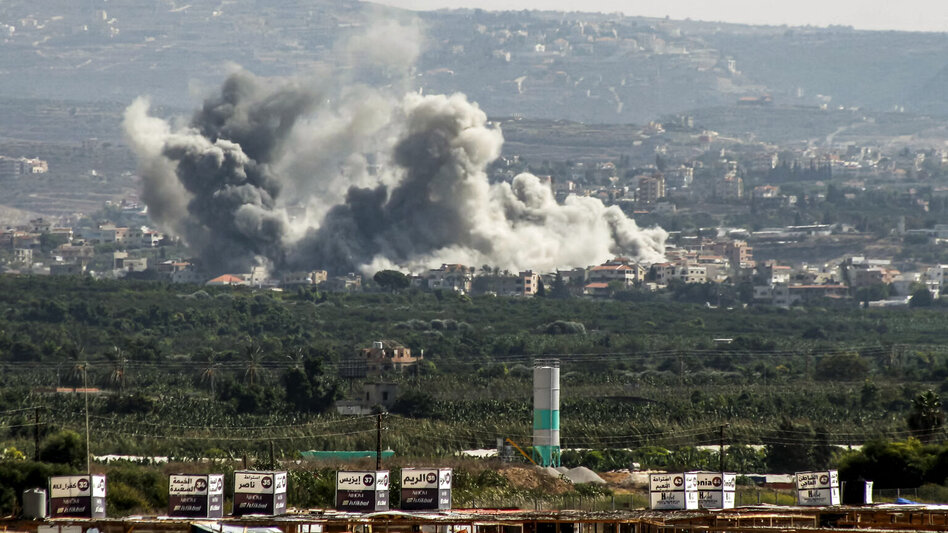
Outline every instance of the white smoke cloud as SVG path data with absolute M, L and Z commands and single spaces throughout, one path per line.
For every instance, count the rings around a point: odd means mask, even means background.
M 237 71 L 229 77 L 218 94 L 209 97 L 187 125 L 176 126 L 148 114 L 147 100 L 136 100 L 125 113 L 125 131 L 141 162 L 145 201 L 156 223 L 169 232 L 181 236 L 210 271 L 242 271 L 263 260 L 275 270 L 329 269 L 334 272 L 391 268 L 416 271 L 445 263 L 486 264 L 513 271 L 596 264 L 620 253 L 649 263 L 662 259 L 666 233 L 658 228 L 642 230 L 616 206 L 606 207 L 598 199 L 571 196 L 560 206 L 549 188 L 531 174 L 521 174 L 510 183 L 490 184 L 486 167 L 500 156 L 504 139 L 499 128 L 489 124 L 485 113 L 462 94 L 425 96 L 401 91 L 406 77 L 380 88 L 357 83 L 347 75 L 272 80 Z M 405 73 L 420 51 L 418 27 L 386 22 L 344 45 L 349 54 Z M 409 42 L 380 51 L 384 44 Z

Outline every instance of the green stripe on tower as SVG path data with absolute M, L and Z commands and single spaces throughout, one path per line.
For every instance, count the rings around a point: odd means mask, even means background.
M 534 446 L 533 451 L 534 460 L 542 466 L 560 466 L 561 462 L 560 461 L 561 450 L 559 446 Z
M 534 429 L 539 429 L 543 430 L 548 429 L 558 430 L 560 427 L 560 415 L 559 410 L 535 409 L 534 412 Z

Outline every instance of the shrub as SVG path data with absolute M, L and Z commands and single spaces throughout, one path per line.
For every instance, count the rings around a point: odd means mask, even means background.
M 139 490 L 120 481 L 116 481 L 109 479 L 106 499 L 107 509 L 107 514 L 114 516 L 121 516 L 140 512 L 153 511 L 155 510 Z
M 586 334 L 586 328 L 582 323 L 569 321 L 558 320 L 548 324 L 543 328 L 545 333 L 553 335 L 564 334 Z

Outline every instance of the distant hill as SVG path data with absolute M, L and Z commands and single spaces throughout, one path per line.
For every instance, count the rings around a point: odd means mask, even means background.
M 895 109 L 948 116 L 948 34 L 856 31 L 849 28 L 787 28 L 558 12 L 488 12 L 477 10 L 447 10 L 417 14 L 427 28 L 427 45 L 412 75 L 412 85 L 428 92 L 466 92 L 493 116 L 519 116 L 535 119 L 563 119 L 593 123 L 641 123 L 665 115 L 693 109 L 733 105 L 740 97 L 770 95 L 778 105 L 865 107 L 883 111 Z M 262 0 L 228 3 L 210 0 L 140 2 L 136 0 L 48 0 L 41 2 L 6 0 L 0 7 L 0 97 L 129 102 L 137 95 L 148 94 L 161 104 L 191 108 L 195 99 L 217 85 L 235 62 L 260 75 L 288 75 L 334 64 L 338 39 L 363 30 L 371 18 L 412 17 L 407 12 L 352 0 Z

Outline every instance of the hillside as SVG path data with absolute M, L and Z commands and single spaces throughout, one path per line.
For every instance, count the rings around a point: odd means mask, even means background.
M 734 103 L 739 97 L 771 94 L 777 103 L 788 105 L 829 105 L 948 114 L 948 101 L 939 89 L 947 68 L 948 36 L 944 34 L 857 31 L 846 28 L 781 28 L 574 13 L 450 10 L 418 14 L 427 36 L 411 80 L 413 86 L 426 92 L 466 92 L 493 115 L 609 123 L 645 122 L 664 114 Z M 137 95 L 151 94 L 158 102 L 185 108 L 215 85 L 235 63 L 261 75 L 307 74 L 339 62 L 339 41 L 382 19 L 410 20 L 415 14 L 354 1 L 228 3 L 198 0 L 182 6 L 166 1 L 145 6 L 129 0 L 74 3 L 61 0 L 39 3 L 14 0 L 0 5 L 0 73 L 0 96 L 131 102 Z

